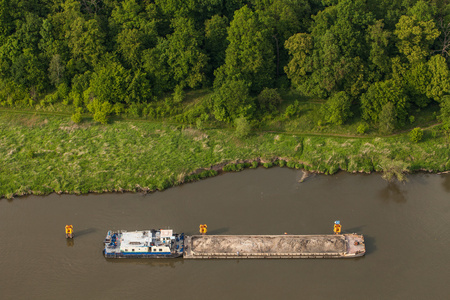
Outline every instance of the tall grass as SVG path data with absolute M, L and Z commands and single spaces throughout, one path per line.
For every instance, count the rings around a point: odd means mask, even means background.
M 68 116 L 49 116 L 0 113 L 0 197 L 28 194 L 45 194 L 53 192 L 74 193 L 117 191 L 143 191 L 162 190 L 181 183 L 216 175 L 218 172 L 194 172 L 199 169 L 208 171 L 213 165 L 247 162 L 242 167 L 258 166 L 249 162 L 258 159 L 263 166 L 281 159 L 277 164 L 290 167 L 302 167 L 306 169 L 331 174 L 341 169 L 350 172 L 361 172 L 384 171 L 387 159 L 404 162 L 404 171 L 428 170 L 433 171 L 444 171 L 450 169 L 449 139 L 439 133 L 434 133 L 433 138 L 425 131 L 424 140 L 418 143 L 411 143 L 406 135 L 393 138 L 341 138 L 269 133 L 255 133 L 244 139 L 237 138 L 233 132 L 226 130 L 202 130 L 160 123 L 136 121 L 117 121 L 107 125 L 100 125 L 88 120 L 76 125 Z M 234 170 L 241 170 L 241 165 Z

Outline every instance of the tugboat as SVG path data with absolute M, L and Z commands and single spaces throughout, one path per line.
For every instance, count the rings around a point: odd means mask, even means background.
M 184 246 L 184 233 L 178 234 L 174 234 L 172 229 L 163 229 L 159 230 L 151 229 L 153 230 L 127 231 L 108 231 L 108 232 L 104 241 L 104 248 L 103 253 L 106 258 L 174 258 L 183 256 Z

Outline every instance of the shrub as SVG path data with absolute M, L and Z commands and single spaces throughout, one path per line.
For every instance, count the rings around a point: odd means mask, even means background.
M 357 132 L 360 134 L 365 134 L 369 128 L 369 125 L 367 123 L 363 122 L 359 124 L 357 128 Z
M 417 127 L 417 128 L 412 129 L 409 134 L 410 141 L 417 143 L 422 140 L 423 136 L 423 130 L 421 128 Z
M 298 115 L 300 112 L 300 106 L 299 101 L 296 100 L 295 102 L 287 107 L 285 111 L 285 118 L 289 119 L 293 117 Z
M 295 168 L 295 162 L 289 161 L 287 163 L 287 167 L 290 168 Z
M 185 94 L 183 90 L 183 86 L 181 85 L 177 85 L 174 90 L 174 93 L 172 94 L 173 98 L 173 101 L 176 103 L 182 103 L 185 98 Z
M 236 164 L 232 163 L 227 165 L 222 168 L 223 171 L 228 172 L 234 171 L 236 172 L 241 171 L 245 168 L 245 164 L 243 163 L 238 163 Z
M 384 105 L 378 117 L 379 119 L 379 127 L 380 133 L 385 134 L 391 134 L 395 128 L 395 125 L 397 118 L 394 103 L 393 105 L 390 101 L 388 103 Z
M 248 85 L 245 81 L 227 81 L 219 88 L 214 92 L 213 99 L 213 114 L 217 120 L 230 123 L 238 116 L 246 112 L 246 106 L 253 104 L 252 103 L 252 99 L 249 94 Z
M 274 165 L 270 162 L 266 162 L 268 163 L 263 163 L 263 167 L 266 168 L 270 168 Z
M 343 91 L 342 91 L 335 94 L 327 100 L 327 102 L 321 107 L 321 111 L 322 115 L 327 123 L 330 123 L 338 125 L 342 125 L 349 118 L 353 115 L 350 109 L 351 107 L 351 100 L 349 96 Z
M 260 164 L 256 161 L 253 161 L 251 164 L 250 168 L 257 168 L 259 165 Z
M 278 108 L 282 101 L 281 97 L 278 93 L 276 89 L 265 88 L 257 97 L 259 105 L 262 111 L 269 113 L 273 113 L 277 111 Z
M 71 117 L 71 119 L 73 122 L 78 124 L 79 123 L 82 121 L 82 116 L 81 112 L 82 110 L 81 108 L 77 108 L 75 112 Z
M 133 103 L 126 109 L 126 113 L 129 117 L 134 118 L 140 118 L 142 114 L 143 105 L 142 105 L 139 103 Z
M 104 102 L 102 102 L 99 100 L 95 98 L 87 105 L 88 110 L 95 115 L 92 116 L 94 120 L 100 123 L 105 124 L 108 122 L 108 117 L 110 113 L 111 113 L 113 109 L 112 105 L 108 101 Z
M 409 118 L 409 120 L 411 124 L 415 122 L 415 118 L 412 114 Z
M 242 117 L 235 119 L 236 130 L 235 128 L 235 133 L 237 137 L 242 138 L 246 137 L 250 134 L 251 130 L 251 127 L 247 119 L 243 117 Z

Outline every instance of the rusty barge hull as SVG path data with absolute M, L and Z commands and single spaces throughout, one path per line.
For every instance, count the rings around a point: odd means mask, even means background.
M 273 258 L 348 258 L 363 256 L 365 252 L 364 236 L 356 234 L 343 234 L 341 235 L 201 235 L 187 236 L 185 240 L 185 251 L 183 257 L 187 259 L 212 259 Z

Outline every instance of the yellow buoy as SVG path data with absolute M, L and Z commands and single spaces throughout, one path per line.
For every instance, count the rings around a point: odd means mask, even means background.
M 334 234 L 340 234 L 341 232 L 342 226 L 341 228 L 340 221 L 335 221 L 334 224 Z
M 66 238 L 73 238 L 73 225 L 66 225 L 65 228 Z
M 207 232 L 207 225 L 205 224 L 200 224 L 199 228 L 199 232 L 203 235 L 205 235 Z

